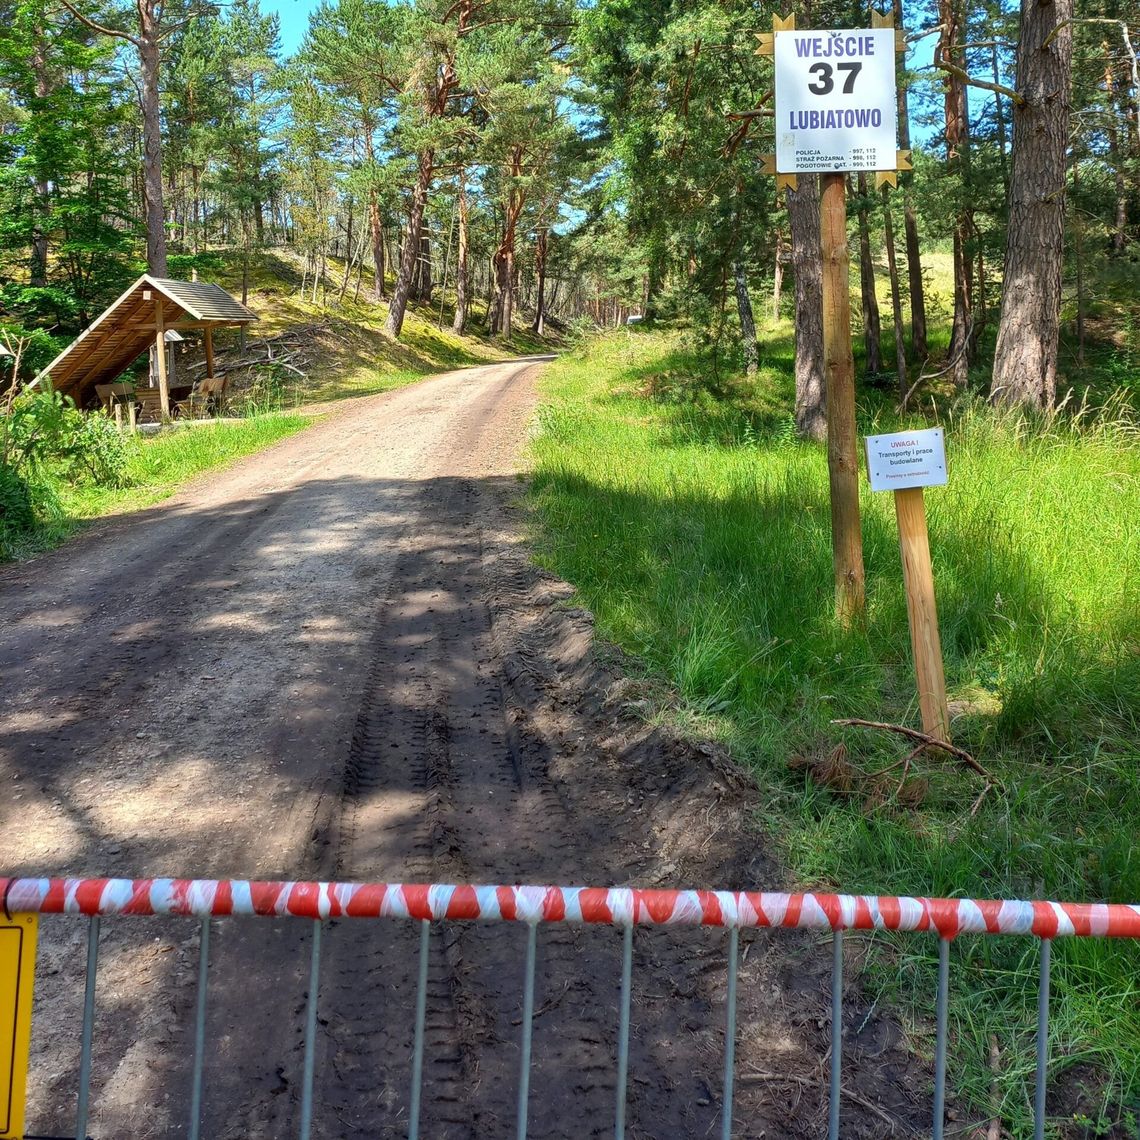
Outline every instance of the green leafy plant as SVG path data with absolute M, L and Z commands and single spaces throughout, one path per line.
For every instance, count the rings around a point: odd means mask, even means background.
M 125 478 L 127 451 L 125 442 L 113 423 L 101 413 L 83 414 L 73 400 L 47 387 L 24 391 L 12 399 L 0 433 L 0 463 L 27 477 L 52 464 L 64 478 L 88 478 L 99 485 L 120 486 Z

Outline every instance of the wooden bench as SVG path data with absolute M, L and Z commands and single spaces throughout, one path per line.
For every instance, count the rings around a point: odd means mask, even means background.
M 219 415 L 224 408 L 228 379 L 225 375 L 203 378 L 188 394 L 186 399 L 180 400 L 176 406 L 178 414 L 191 418 L 209 415 Z

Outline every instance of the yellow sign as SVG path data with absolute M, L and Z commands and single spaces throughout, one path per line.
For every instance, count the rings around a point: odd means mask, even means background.
M 37 915 L 25 913 L 6 920 L 0 917 L 0 1140 L 17 1140 L 23 1136 L 37 932 Z

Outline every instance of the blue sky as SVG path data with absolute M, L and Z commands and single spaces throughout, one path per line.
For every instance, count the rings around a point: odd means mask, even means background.
M 309 13 L 317 7 L 318 0 L 263 0 L 262 7 L 264 11 L 275 11 L 279 14 L 281 27 L 281 44 L 284 54 L 291 55 L 296 51 L 307 28 Z

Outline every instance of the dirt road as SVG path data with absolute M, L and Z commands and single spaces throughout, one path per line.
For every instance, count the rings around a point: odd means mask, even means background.
M 61 550 L 0 572 L 0 865 L 5 873 L 166 875 L 756 887 L 782 885 L 751 824 L 758 795 L 711 746 L 693 746 L 645 725 L 611 655 L 595 651 L 590 615 L 571 605 L 571 588 L 535 570 L 526 557 L 516 471 L 534 404 L 535 361 L 453 372 L 384 396 L 341 403 L 304 433 L 195 484 L 161 506 L 101 524 Z M 190 923 L 126 920 L 104 924 L 91 1135 L 98 1138 L 184 1135 L 197 933 Z M 280 1137 L 297 1134 L 307 924 L 218 921 L 212 951 L 205 1137 Z M 315 1134 L 325 1138 L 406 1135 L 416 933 L 390 924 L 339 923 L 328 930 L 320 996 L 321 1033 Z M 437 930 L 432 940 L 424 1135 L 467 1140 L 513 1135 L 524 931 L 508 927 Z M 725 938 L 721 932 L 638 932 L 628 1135 L 659 1138 L 704 1137 L 719 1128 Z M 802 938 L 750 938 L 742 972 L 737 1137 L 817 1136 L 826 1105 L 825 949 Z M 559 929 L 541 932 L 530 1134 L 535 1137 L 599 1137 L 611 1132 L 620 938 L 616 931 Z M 29 1125 L 43 1135 L 73 1129 L 84 928 L 58 919 L 43 921 Z M 908 1135 L 922 1076 L 892 1025 L 867 1013 L 853 991 L 845 1136 Z

